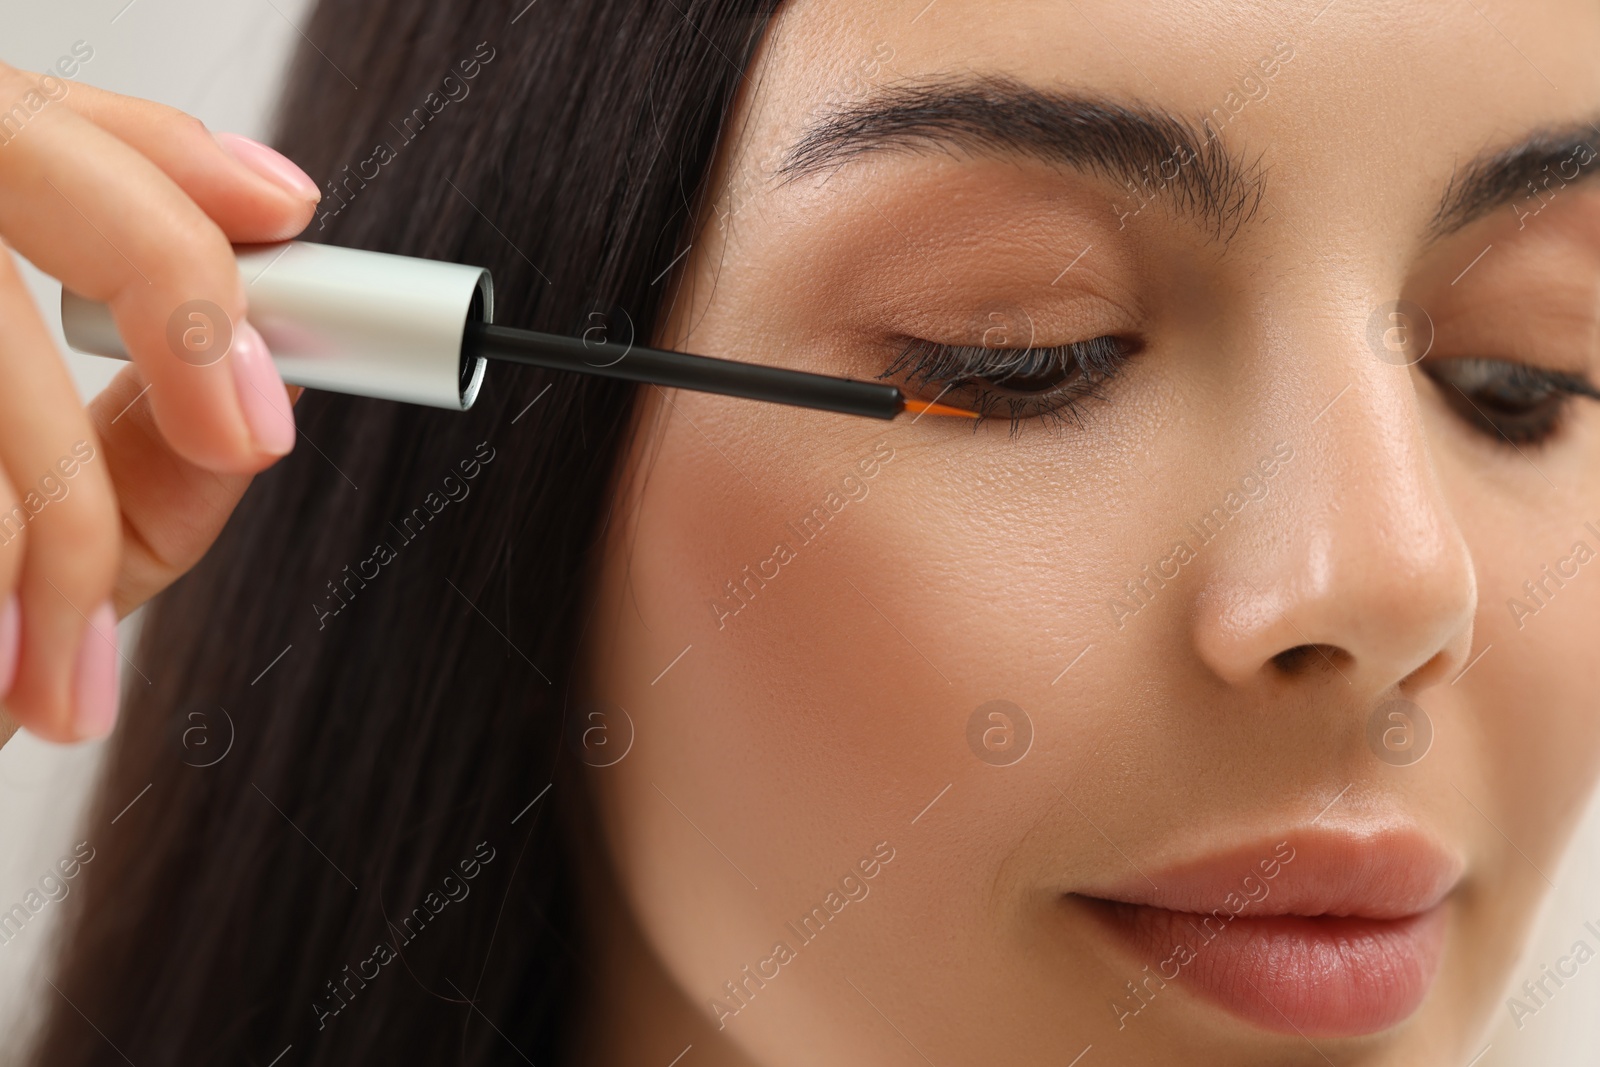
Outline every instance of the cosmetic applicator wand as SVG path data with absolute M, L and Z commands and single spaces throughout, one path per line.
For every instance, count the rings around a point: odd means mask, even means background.
M 493 283 L 484 268 L 292 240 L 274 245 L 242 246 L 235 249 L 249 304 L 248 319 L 262 335 L 285 382 L 310 388 L 463 411 L 476 401 L 488 361 L 506 362 L 883 419 L 909 413 L 978 418 L 972 411 L 907 397 L 892 384 L 848 379 L 678 352 L 550 334 L 493 325 Z M 167 326 L 173 353 L 199 366 L 214 362 L 225 355 L 232 330 L 219 307 L 200 300 L 177 308 Z M 128 360 L 108 306 L 62 290 L 62 324 L 68 345 L 79 352 Z

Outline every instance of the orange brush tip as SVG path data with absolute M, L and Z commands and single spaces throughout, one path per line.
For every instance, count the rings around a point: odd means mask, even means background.
M 975 419 L 979 417 L 978 413 L 938 403 L 907 398 L 904 402 L 904 411 L 909 413 L 961 417 Z

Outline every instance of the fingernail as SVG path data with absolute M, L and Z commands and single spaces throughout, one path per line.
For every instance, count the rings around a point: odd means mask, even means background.
M 271 358 L 264 340 L 253 325 L 245 320 L 236 329 L 228 357 L 232 366 L 237 392 L 246 421 L 257 447 L 270 454 L 280 456 L 292 450 L 296 436 L 292 409 L 285 386 Z
M 111 732 L 116 720 L 118 708 L 118 665 L 116 615 L 109 600 L 91 615 L 76 658 L 73 679 L 73 728 L 80 739 L 91 739 L 103 737 Z
M 300 197 L 315 200 L 321 200 L 321 193 L 315 182 L 298 166 L 285 156 L 265 144 L 237 134 L 223 132 L 213 134 L 217 141 L 237 159 L 258 174 Z
M 14 681 L 20 647 L 20 606 L 18 597 L 13 593 L 0 611 L 0 698 L 8 693 Z

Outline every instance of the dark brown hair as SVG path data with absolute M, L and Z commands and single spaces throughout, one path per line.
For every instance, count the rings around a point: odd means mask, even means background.
M 561 812 L 583 806 L 581 781 L 561 739 L 586 599 L 585 563 L 602 530 L 634 400 L 631 386 L 493 366 L 477 407 L 463 415 L 313 393 L 296 407 L 301 436 L 293 455 L 257 480 L 208 557 L 150 608 L 133 660 L 151 684 L 135 678 L 84 833 L 96 854 L 80 876 L 32 1062 L 51 1067 L 108 1063 L 305 1065 L 559 1063 L 582 958 Z M 695 206 L 755 43 L 776 0 L 321 0 L 292 70 L 275 141 L 328 190 L 306 238 L 487 266 L 496 278 L 498 322 L 576 333 L 595 309 L 624 308 L 644 334 L 662 311 L 663 272 L 692 237 Z

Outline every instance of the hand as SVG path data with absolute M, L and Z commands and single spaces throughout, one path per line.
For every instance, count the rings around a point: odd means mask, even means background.
M 195 564 L 215 538 L 253 476 L 292 449 L 295 439 L 292 402 L 258 333 L 246 322 L 246 296 L 231 245 L 289 240 L 310 223 L 319 195 L 314 182 L 284 157 L 243 137 L 212 135 L 198 119 L 161 105 L 0 66 L 0 155 L 0 697 L 12 723 L 0 716 L 0 743 L 19 725 L 50 741 L 103 737 L 115 723 L 119 661 L 114 623 Z M 12 248 L 79 295 L 108 303 L 133 362 L 85 409 L 17 270 Z

